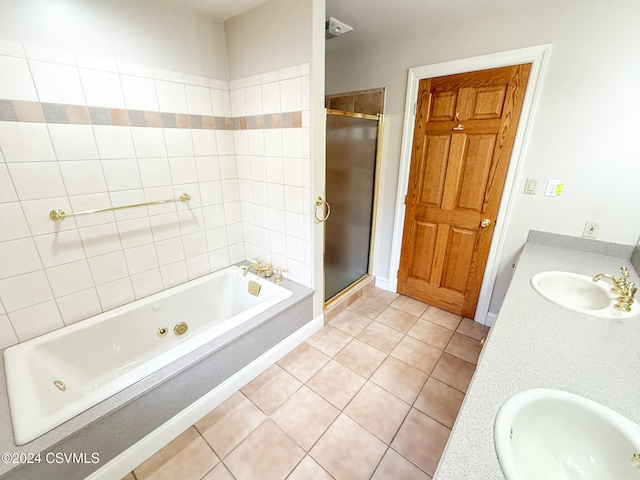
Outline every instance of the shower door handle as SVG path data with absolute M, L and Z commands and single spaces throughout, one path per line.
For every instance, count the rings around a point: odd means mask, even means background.
M 314 211 L 314 219 L 315 223 L 321 223 L 326 221 L 330 217 L 331 209 L 329 203 L 321 197 L 317 197 L 315 202 Z M 324 216 L 321 218 L 318 216 L 320 207 L 324 207 Z

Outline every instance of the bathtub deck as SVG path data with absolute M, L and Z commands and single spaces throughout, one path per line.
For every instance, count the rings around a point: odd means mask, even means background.
M 156 477 L 195 480 L 253 479 L 257 478 L 292 479 L 324 478 L 375 479 L 400 478 L 429 479 L 434 473 L 475 367 L 481 347 L 480 340 L 488 334 L 486 327 L 408 298 L 374 288 L 336 316 L 323 328 L 128 475 L 125 480 L 140 480 Z
M 0 462 L 0 480 L 39 480 L 46 478 L 53 480 L 79 480 L 84 479 L 139 442 L 181 412 L 210 393 L 247 366 L 291 336 L 313 324 L 312 309 L 313 290 L 284 278 L 281 285 L 292 291 L 293 295 L 184 356 L 23 446 L 15 446 L 11 425 L 2 358 L 0 354 L 0 451 L 11 455 L 10 461 Z M 40 455 L 41 461 L 20 463 L 21 455 Z M 56 455 L 76 455 L 77 461 L 56 462 Z M 99 461 L 91 461 L 94 454 L 99 454 Z

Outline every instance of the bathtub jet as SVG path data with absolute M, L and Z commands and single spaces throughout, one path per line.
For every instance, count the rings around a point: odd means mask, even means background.
M 77 415 L 249 320 L 292 295 L 290 290 L 251 274 L 244 278 L 241 267 L 233 266 L 197 279 L 8 348 L 3 352 L 9 403 L 16 445 L 22 445 L 29 442 Z M 260 283 L 259 296 L 249 292 L 249 281 Z

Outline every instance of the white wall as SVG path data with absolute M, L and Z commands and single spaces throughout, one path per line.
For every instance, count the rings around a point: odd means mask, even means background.
M 0 0 L 0 30 L 2 38 L 9 39 L 29 44 L 44 45 L 85 54 L 117 59 L 128 62 L 224 80 L 228 79 L 227 60 L 223 23 L 203 15 L 156 1 L 144 0 Z
M 285 112 L 297 112 L 293 115 L 285 115 L 288 124 L 279 128 L 265 127 L 234 131 L 234 137 L 239 191 L 246 255 L 247 260 L 256 257 L 288 270 L 286 276 L 311 287 L 311 247 L 310 185 L 309 78 L 309 64 L 305 63 L 230 82 L 231 104 L 233 117 L 252 117 L 258 115 L 268 118 L 274 113 Z
M 581 235 L 586 219 L 602 221 L 599 239 L 630 244 L 635 243 L 640 232 L 640 190 L 637 185 L 640 180 L 640 147 L 634 139 L 637 126 L 636 112 L 640 106 L 640 91 L 636 87 L 640 64 L 636 61 L 640 35 L 636 25 L 640 12 L 640 5 L 634 0 L 617 0 L 610 2 L 570 0 L 562 3 L 547 1 L 495 11 L 485 16 L 427 29 L 424 35 L 359 47 L 349 51 L 335 51 L 327 54 L 327 94 L 383 86 L 387 88 L 386 109 L 389 118 L 382 175 L 383 189 L 380 198 L 374 273 L 383 278 L 389 277 L 390 251 L 408 68 L 546 43 L 553 45 L 530 135 L 526 145 L 524 162 L 517 181 L 520 192 L 527 177 L 540 178 L 537 196 L 516 195 L 510 219 L 498 219 L 509 224 L 499 272 L 490 307 L 490 312 L 497 312 L 511 277 L 511 268 L 530 228 L 571 235 Z M 556 198 L 542 196 L 544 185 L 549 178 L 564 179 L 565 193 Z
M 312 31 L 311 26 L 311 0 L 271 0 L 233 18 L 224 23 L 228 50 L 230 80 L 242 78 L 272 70 L 275 66 L 279 68 L 311 62 Z

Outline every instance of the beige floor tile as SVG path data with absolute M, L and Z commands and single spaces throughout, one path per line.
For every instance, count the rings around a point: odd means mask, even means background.
M 330 321 L 343 311 L 350 305 L 356 301 L 364 296 L 364 289 L 359 289 L 355 291 L 331 302 L 329 306 L 324 308 L 323 312 L 325 324 L 330 323 Z
M 421 316 L 429 306 L 428 304 L 406 296 L 400 294 L 391 304 L 392 307 L 406 312 L 417 317 Z
M 388 446 L 381 441 L 346 415 L 342 413 L 309 452 L 312 457 L 332 475 L 337 479 L 357 480 L 370 478 Z
M 481 352 L 482 346 L 479 341 L 471 337 L 457 333 L 455 333 L 444 351 L 475 365 L 476 365 Z
M 415 402 L 413 406 L 434 419 L 446 426 L 452 428 L 465 395 L 458 390 L 430 376 Z
M 311 336 L 306 339 L 306 342 L 311 345 L 315 342 L 319 341 L 320 339 L 326 335 L 331 331 L 334 330 L 335 327 L 330 326 L 325 324 L 323 327 L 314 332 Z
M 447 353 L 443 354 L 431 375 L 435 378 L 465 393 L 472 378 L 475 369 L 474 365 L 459 358 Z
M 487 336 L 488 328 L 440 309 L 392 292 L 373 288 L 332 319 L 328 324 L 228 399 L 124 479 L 237 480 L 251 479 L 324 480 L 332 479 L 419 480 L 431 479 L 473 374 L 481 346 L 478 340 Z
M 339 409 L 342 410 L 361 388 L 365 382 L 365 378 L 361 376 L 334 360 L 331 360 L 313 377 L 308 381 L 306 385 L 329 402 Z
M 279 371 L 268 379 L 269 380 L 247 397 L 267 415 L 271 415 L 292 395 L 302 386 L 302 383 L 285 370 L 276 365 Z
M 199 421 L 197 426 L 202 426 L 207 427 L 217 422 L 223 418 L 233 410 L 237 406 L 247 399 L 245 395 L 239 391 L 237 391 L 217 407 L 206 415 L 201 421 Z
M 345 305 L 336 305 L 332 307 L 328 308 L 325 307 L 323 311 L 324 321 L 325 325 L 330 323 L 330 321 L 342 311 L 347 308 L 347 307 L 346 303 Z
M 390 356 L 382 364 L 369 380 L 408 403 L 411 405 L 426 382 L 428 375 L 413 367 L 395 358 Z
M 136 480 L 135 476 L 134 476 L 133 472 L 131 472 L 126 475 L 127 476 L 122 477 L 122 479 L 120 480 Z
M 393 441 L 391 447 L 428 474 L 433 476 L 449 436 L 451 430 L 416 409 L 411 409 L 407 417 Z
M 418 319 L 418 317 L 398 309 L 392 307 L 388 307 L 376 317 L 375 321 L 392 328 L 403 333 L 408 332 Z
M 305 342 L 297 348 L 297 356 L 294 357 L 286 356 L 278 362 L 278 365 L 287 371 L 303 383 L 307 381 L 325 365 L 331 358 Z
M 276 480 L 284 479 L 289 475 L 304 456 L 305 452 L 284 432 L 272 421 L 272 420 L 267 419 L 254 431 L 232 452 L 228 455 L 224 462 L 227 467 L 237 480 L 271 479 Z
M 275 363 L 282 367 L 288 364 L 295 363 L 296 359 L 303 353 L 307 351 L 311 346 L 305 341 L 298 345 L 293 349 L 286 354 Z
M 186 480 L 199 480 L 218 463 L 219 459 L 194 427 L 191 427 L 134 470 L 135 478 L 139 480 L 172 480 L 178 478 Z
M 281 370 L 277 364 L 273 364 L 260 374 L 240 389 L 240 390 L 245 396 L 249 396 L 267 382 L 275 375 Z
M 410 407 L 411 406 L 382 388 L 368 381 L 344 410 L 344 412 L 366 429 L 388 444 L 393 438 L 405 417 Z
M 331 480 L 334 478 L 325 470 L 311 457 L 307 454 L 287 479 L 288 480 Z
M 489 329 L 490 328 L 479 323 L 469 319 L 465 318 L 460 323 L 457 329 L 457 332 L 475 339 L 478 341 L 487 336 Z
M 396 293 L 386 290 L 379 288 L 374 288 L 365 293 L 365 297 L 371 300 L 377 301 L 381 303 L 385 303 L 388 305 L 396 299 L 400 295 Z
M 375 318 L 387 307 L 389 303 L 382 299 L 367 295 L 356 301 L 347 308 L 349 310 L 371 319 Z
M 388 480 L 392 479 L 405 480 L 428 480 L 432 478 L 394 450 L 388 449 L 373 476 L 371 480 Z
M 419 319 L 407 334 L 442 351 L 444 350 L 454 333 L 453 331 L 444 327 L 423 319 Z
M 355 312 L 350 310 L 344 310 L 335 317 L 329 322 L 330 325 L 352 336 L 357 336 L 372 320 Z
M 332 357 L 348 343 L 350 342 L 353 337 L 330 325 L 325 325 L 325 326 L 306 340 L 312 346 L 328 356 Z
M 443 352 L 434 347 L 409 336 L 405 336 L 391 353 L 392 356 L 425 373 L 430 374 Z
M 265 414 L 240 392 L 232 397 L 198 422 L 195 426 L 220 458 L 224 458 L 229 453 L 257 427 L 266 419 Z
M 338 353 L 334 357 L 334 359 L 367 379 L 371 375 L 385 359 L 387 354 L 368 344 L 357 339 L 354 339 Z
M 462 317 L 458 315 L 451 313 L 434 306 L 430 306 L 422 315 L 421 318 L 449 329 L 454 330 L 457 328 L 461 321 Z
M 231 474 L 223 463 L 220 463 L 210 471 L 202 480 L 235 480 L 232 474 Z
M 388 354 L 393 350 L 397 344 L 403 337 L 404 334 L 392 328 L 375 321 L 372 321 L 357 337 L 357 338 L 367 343 Z
M 339 410 L 309 388 L 304 385 L 271 416 L 272 420 L 300 445 L 308 451 L 312 446 L 339 414 Z

